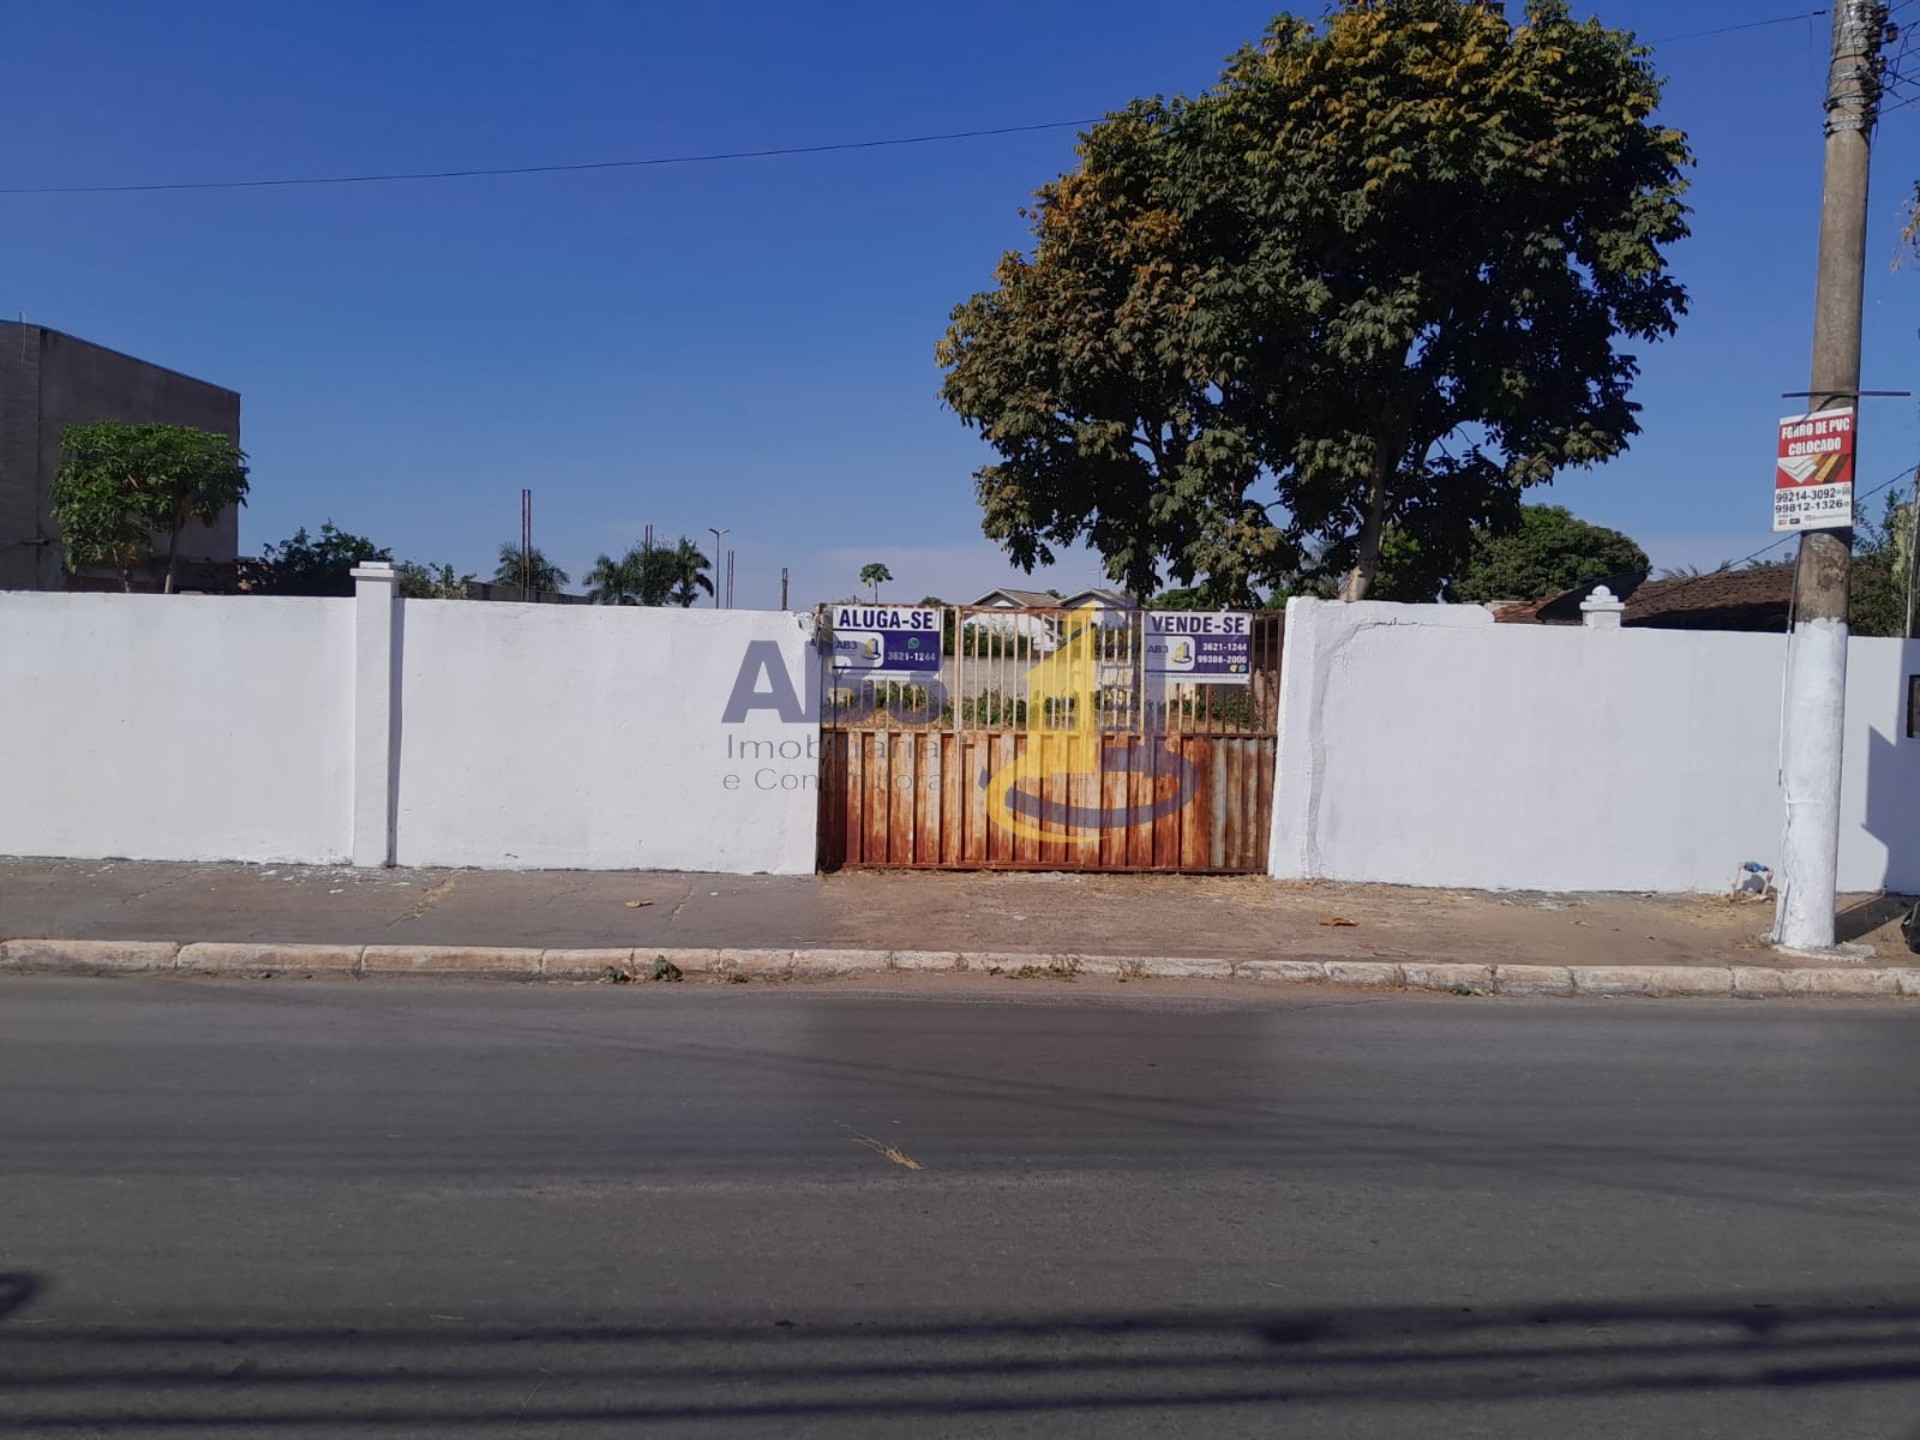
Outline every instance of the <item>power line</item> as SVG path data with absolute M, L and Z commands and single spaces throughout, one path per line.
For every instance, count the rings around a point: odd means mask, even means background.
M 1096 119 L 1084 118 L 1039 123 L 823 144 L 600 161 L 317 176 L 146 183 L 0 187 L 0 197 L 195 192 L 413 182 L 651 168 L 845 152 L 922 145 L 1080 127 L 1098 123 Z M 1645 43 L 1661 45 L 1818 18 L 1831 13 L 1825 9 L 1664 37 Z
M 1654 45 L 1674 43 L 1680 41 L 1717 36 L 1742 31 L 1813 19 L 1829 15 L 1830 11 L 1822 9 L 1813 11 L 1669 36 L 1646 42 Z
M 1740 559 L 1725 562 L 1713 570 L 1682 578 L 1682 582 L 1663 594 L 1664 601 L 1685 591 L 1691 584 L 1742 570 L 1760 557 L 1800 538 L 1800 532 L 1787 532 L 1768 544 Z M 1908 466 L 1886 481 L 1870 490 L 1857 494 L 1854 500 L 1855 506 L 1887 490 L 1914 474 L 1920 467 Z
M 21 187 L 0 187 L 0 196 L 30 196 L 235 190 L 403 182 L 649 168 L 911 146 L 1079 127 L 1098 123 L 1090 118 L 824 144 L 590 162 L 326 176 L 156 183 Z

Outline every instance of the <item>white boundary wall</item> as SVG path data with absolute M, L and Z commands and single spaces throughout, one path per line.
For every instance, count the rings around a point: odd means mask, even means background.
M 351 795 L 354 613 L 350 600 L 5 592 L 0 601 L 0 854 L 177 860 L 340 861 L 347 858 Z
M 731 725 L 723 721 L 749 642 L 779 645 L 797 696 L 811 655 L 812 617 L 785 613 L 422 601 L 405 603 L 397 803 L 397 863 L 417 865 L 812 873 L 816 859 L 818 725 L 785 723 L 776 709 L 752 708 Z
M 1785 636 L 1497 624 L 1480 607 L 1292 601 L 1287 609 L 1271 869 L 1274 876 L 1501 889 L 1725 892 L 1749 859 L 1776 866 L 1785 813 L 1778 766 Z M 1920 672 L 1920 642 L 1860 639 L 1850 651 L 1840 884 L 1847 891 L 1920 890 L 1920 740 L 1905 739 L 1906 677 Z
M 0 798 L 0 853 L 57 857 L 805 873 L 815 868 L 819 727 L 803 710 L 814 655 L 810 615 L 395 600 L 390 570 L 368 566 L 353 600 L 0 592 L 0 749 L 7 781 Z M 742 670 L 757 698 L 739 705 Z

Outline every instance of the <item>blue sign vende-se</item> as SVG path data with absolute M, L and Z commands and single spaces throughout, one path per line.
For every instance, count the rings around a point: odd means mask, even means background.
M 1145 667 L 1148 674 L 1184 681 L 1213 684 L 1248 684 L 1251 678 L 1251 615 L 1232 612 L 1147 611 L 1145 615 Z
M 942 661 L 942 633 L 940 612 L 933 608 L 846 604 L 833 607 L 833 668 L 837 672 L 919 676 L 939 673 Z

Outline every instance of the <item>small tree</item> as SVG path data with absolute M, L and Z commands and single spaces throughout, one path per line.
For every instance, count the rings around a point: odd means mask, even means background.
M 860 583 L 870 587 L 873 601 L 877 605 L 878 586 L 883 583 L 890 583 L 894 578 L 887 566 L 879 562 L 866 564 L 861 570 L 859 576 Z
M 288 541 L 263 547 L 261 559 L 246 569 L 246 587 L 250 593 L 311 596 L 346 596 L 355 593 L 351 569 L 368 561 L 392 561 L 391 551 L 367 538 L 339 530 L 328 519 L 313 537 L 302 526 Z
M 493 579 L 495 585 L 523 587 L 530 596 L 556 592 L 569 583 L 570 576 L 547 558 L 537 547 L 526 553 L 524 566 L 522 548 L 514 542 L 503 542 L 500 546 L 497 566 Z
M 1878 523 L 1863 514 L 1856 515 L 1855 554 L 1850 573 L 1849 625 L 1853 634 L 1865 636 L 1898 637 L 1907 634 L 1907 606 L 1913 556 L 1913 499 L 1903 501 L 1898 490 L 1889 493 Z
M 447 599 L 464 600 L 469 598 L 468 585 L 476 578 L 470 573 L 457 576 L 452 565 L 405 561 L 396 566 L 398 592 L 405 599 Z
M 151 550 L 154 534 L 166 536 L 165 592 L 172 593 L 176 586 L 179 536 L 191 519 L 212 525 L 229 509 L 244 504 L 249 488 L 246 458 L 231 438 L 192 427 L 107 421 L 67 428 L 62 434 L 63 461 L 52 482 L 53 514 L 60 525 L 68 570 L 99 564 L 119 570 L 125 590 L 132 589 L 132 572 Z
M 618 559 L 602 552 L 582 578 L 589 602 L 604 605 L 636 605 L 641 603 L 639 592 L 645 551 L 637 545 Z
M 1643 549 L 1625 533 L 1582 520 L 1560 505 L 1523 505 L 1517 523 L 1508 528 L 1478 527 L 1470 534 L 1464 563 L 1449 566 L 1446 551 L 1438 555 L 1396 526 L 1384 535 L 1373 594 L 1380 599 L 1427 602 L 1439 596 L 1456 603 L 1545 599 L 1585 582 L 1626 573 L 1648 574 L 1653 566 Z

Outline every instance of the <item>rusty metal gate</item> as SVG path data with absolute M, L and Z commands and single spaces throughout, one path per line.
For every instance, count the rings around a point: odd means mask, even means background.
M 942 608 L 938 627 L 939 675 L 906 680 L 827 670 L 822 684 L 819 856 L 823 870 L 843 867 L 1263 873 L 1267 868 L 1283 619 L 1277 612 L 1250 616 L 1250 665 L 1245 684 L 1192 683 L 1159 674 L 1147 663 L 1146 617 L 1137 609 L 1091 606 L 1079 609 Z M 829 610 L 822 608 L 823 652 L 835 649 Z

